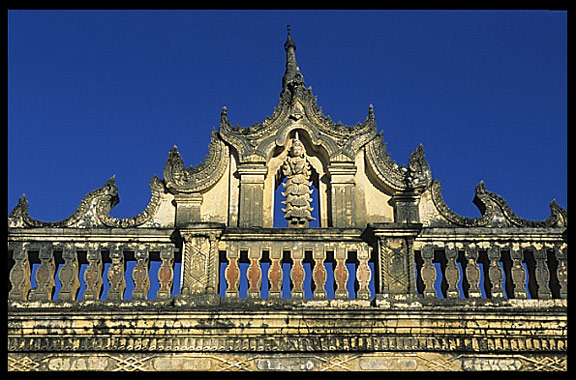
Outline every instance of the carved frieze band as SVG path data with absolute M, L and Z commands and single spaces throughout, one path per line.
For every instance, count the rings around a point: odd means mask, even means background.
M 290 354 L 264 353 L 131 353 L 70 353 L 66 354 L 10 353 L 8 357 L 8 371 L 15 371 L 241 371 L 567 371 L 567 356 L 563 354 L 482 354 L 436 353 L 412 351 L 403 353 L 391 352 L 351 353 L 294 353 Z
M 220 337 L 200 336 L 169 336 L 163 337 L 131 336 L 60 336 L 56 337 L 28 336 L 8 336 L 8 352 L 62 351 L 64 352 L 107 351 L 136 352 L 150 351 L 155 352 L 243 351 L 262 352 L 276 351 L 297 352 L 320 351 L 324 352 L 343 351 L 398 351 L 415 350 L 432 352 L 437 351 L 466 352 L 563 352 L 567 350 L 567 337 L 545 336 L 522 337 L 501 335 L 489 337 L 432 335 L 425 336 L 409 335 L 363 335 L 359 334 L 341 335 L 327 335 L 296 336 L 278 335 Z

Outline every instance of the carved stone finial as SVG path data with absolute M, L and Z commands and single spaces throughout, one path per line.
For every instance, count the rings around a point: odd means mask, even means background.
M 287 49 L 291 47 L 295 50 L 296 49 L 296 45 L 292 39 L 291 40 L 290 29 L 290 25 L 287 25 L 287 39 L 284 45 L 285 50 L 289 50 Z
M 292 141 L 292 145 L 288 156 L 282 166 L 283 173 L 287 179 L 284 185 L 285 191 L 281 194 L 286 198 L 282 203 L 287 206 L 281 210 L 285 213 L 284 218 L 288 220 L 290 227 L 308 227 L 310 221 L 316 219 L 311 216 L 313 209 L 310 205 L 312 201 L 310 195 L 312 192 L 310 179 L 311 171 L 310 164 L 307 159 L 305 149 L 296 132 L 296 136 Z
M 304 80 L 302 75 L 299 70 L 296 60 L 295 53 L 296 45 L 292 39 L 290 33 L 290 29 L 287 25 L 288 32 L 286 41 L 284 45 L 284 48 L 286 52 L 286 70 L 282 82 L 283 91 L 287 89 L 292 91 L 296 86 L 304 86 Z

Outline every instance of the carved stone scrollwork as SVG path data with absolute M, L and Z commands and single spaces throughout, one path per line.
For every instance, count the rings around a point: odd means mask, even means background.
M 170 150 L 167 161 L 164 167 L 163 173 L 167 188 L 174 193 L 188 193 L 201 192 L 206 190 L 215 184 L 222 176 L 228 166 L 229 159 L 228 148 L 224 142 L 220 139 L 217 132 L 213 130 L 211 136 L 211 141 L 209 147 L 209 152 L 205 160 L 196 166 L 191 166 L 185 169 L 183 160 L 175 146 Z
M 29 204 L 24 194 L 20 198 L 18 204 L 11 212 L 8 219 L 8 223 L 9 227 L 17 227 L 21 228 L 32 227 L 41 227 L 82 228 L 105 227 L 126 228 L 140 226 L 150 221 L 155 215 L 161 203 L 164 187 L 163 182 L 154 175 L 150 182 L 150 187 L 152 195 L 149 203 L 145 209 L 139 214 L 130 218 L 116 218 L 108 215 L 112 208 L 119 202 L 118 189 L 113 175 L 106 183 L 103 187 L 94 190 L 84 196 L 75 212 L 69 217 L 63 220 L 55 222 L 47 222 L 41 221 L 31 218 L 28 212 Z
M 496 194 L 486 190 L 482 180 L 476 187 L 475 192 L 474 204 L 478 207 L 482 215 L 480 218 L 470 218 L 461 216 L 452 211 L 445 203 L 441 194 L 441 185 L 439 180 L 435 179 L 431 181 L 429 188 L 431 192 L 433 202 L 439 213 L 451 223 L 462 226 L 471 227 L 531 227 L 535 228 L 558 227 L 567 227 L 567 211 L 560 206 L 553 200 L 550 204 L 551 215 L 546 219 L 542 221 L 533 221 L 524 219 L 519 217 L 513 212 L 508 204 L 503 198 Z
M 429 185 L 431 178 L 431 171 L 424 154 L 424 150 L 422 145 L 415 149 L 409 158 L 408 167 L 400 166 L 390 158 L 390 154 L 386 152 L 386 143 L 384 143 L 381 132 L 366 144 L 366 160 L 368 165 L 379 180 L 385 185 L 394 191 L 408 191 L 416 189 L 422 189 Z

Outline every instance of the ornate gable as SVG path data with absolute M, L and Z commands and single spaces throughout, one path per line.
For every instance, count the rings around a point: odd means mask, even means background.
M 552 200 L 550 217 L 543 221 L 529 221 L 516 216 L 505 200 L 478 184 L 474 201 L 483 216 L 471 219 L 452 212 L 442 198 L 440 181 L 433 179 L 421 145 L 411 153 L 406 167 L 394 163 L 376 126 L 372 105 L 365 120 L 351 127 L 336 123 L 323 114 L 296 63 L 295 44 L 289 33 L 285 44 L 286 66 L 279 103 L 270 117 L 250 127 L 231 126 L 226 107 L 222 110 L 219 129 L 212 131 L 208 155 L 200 165 L 186 167 L 176 146 L 170 149 L 161 180 L 154 175 L 150 181 L 151 199 L 146 209 L 132 218 L 120 219 L 108 215 L 119 199 L 114 177 L 85 196 L 72 216 L 59 222 L 41 222 L 30 217 L 24 194 L 8 217 L 8 366 L 10 370 L 347 370 L 565 370 L 567 365 L 567 212 Z M 289 228 L 276 228 L 274 207 L 281 207 Z
M 567 226 L 567 212 L 554 202 L 551 206 L 552 214 L 545 222 L 527 221 L 516 216 L 502 198 L 485 190 L 483 183 L 477 185 L 475 203 L 480 207 L 482 218 L 469 218 L 455 214 L 442 199 L 440 181 L 433 179 L 421 145 L 415 149 L 409 158 L 407 167 L 399 166 L 387 152 L 382 132 L 378 133 L 373 106 L 369 104 L 368 115 L 363 121 L 351 126 L 336 123 L 323 113 L 311 88 L 306 86 L 295 56 L 296 45 L 289 32 L 285 43 L 286 65 L 279 101 L 272 114 L 263 121 L 248 127 L 233 126 L 229 120 L 227 107 L 222 108 L 218 130 L 212 130 L 207 158 L 196 166 L 186 167 L 175 145 L 170 151 L 163 172 L 163 180 L 153 177 L 150 184 L 152 195 L 150 203 L 143 212 L 133 218 L 119 219 L 110 216 L 109 212 L 119 200 L 114 179 L 109 180 L 105 186 L 86 195 L 73 215 L 60 222 L 41 222 L 30 217 L 24 195 L 9 216 L 9 225 L 13 227 L 52 226 L 69 227 L 116 226 L 134 227 L 157 226 L 172 227 L 197 222 L 219 222 L 231 227 L 273 227 L 273 207 L 284 200 L 274 199 L 273 193 L 283 179 L 281 163 L 287 156 L 295 135 L 299 135 L 310 161 L 314 184 L 319 198 L 319 223 L 321 227 L 364 227 L 369 223 L 391 222 L 422 223 L 426 226 L 508 226 L 512 227 Z

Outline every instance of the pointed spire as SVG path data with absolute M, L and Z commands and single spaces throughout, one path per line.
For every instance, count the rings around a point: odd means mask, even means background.
M 296 45 L 292 39 L 290 33 L 290 27 L 291 26 L 287 25 L 287 39 L 284 45 L 284 48 L 286 52 L 286 70 L 282 82 L 283 90 L 289 89 L 290 90 L 299 85 L 304 85 L 304 80 L 302 75 L 299 70 L 296 60 L 295 53 Z
M 285 50 L 289 50 L 287 49 L 291 47 L 295 49 L 296 49 L 296 46 L 294 42 L 291 38 L 290 31 L 290 25 L 287 25 L 287 39 L 284 45 Z

